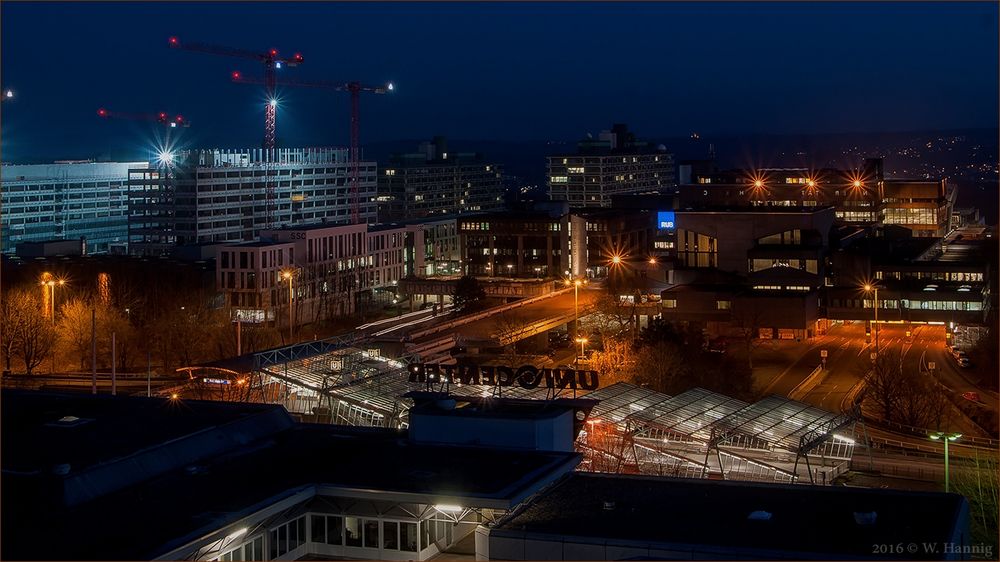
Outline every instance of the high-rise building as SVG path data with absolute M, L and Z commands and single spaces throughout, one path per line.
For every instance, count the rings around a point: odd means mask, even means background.
M 435 137 L 433 141 L 421 143 L 419 152 L 393 155 L 378 178 L 378 215 L 381 222 L 397 221 L 423 218 L 437 215 L 487 211 L 502 208 L 504 188 L 502 166 L 486 161 L 480 153 L 453 153 L 448 151 L 447 142 L 443 137 Z
M 274 188 L 273 227 L 293 226 L 323 222 L 342 225 L 352 221 L 352 196 L 349 181 L 349 155 L 346 149 L 322 148 L 291 148 L 266 151 L 262 149 L 230 150 L 192 150 L 164 156 L 149 167 L 129 170 L 128 191 L 130 210 L 128 221 L 131 254 L 169 254 L 178 246 L 255 240 L 268 225 L 266 211 L 268 185 Z M 374 201 L 376 166 L 375 162 L 361 162 L 358 198 L 360 224 L 375 222 L 376 208 Z
M 662 145 L 651 147 L 647 142 L 638 140 L 627 129 L 626 125 L 616 123 L 611 131 L 603 131 L 596 140 L 590 138 L 580 141 L 576 154 L 548 156 L 548 169 L 547 182 L 550 199 L 568 201 L 571 207 L 610 207 L 612 194 L 655 192 L 675 185 L 674 156 Z
M 0 223 L 2 234 L 2 252 L 13 253 L 18 243 L 57 240 L 78 240 L 84 237 L 87 253 L 104 253 L 114 244 L 124 245 L 128 235 L 127 186 L 129 169 L 139 170 L 149 165 L 145 162 L 107 163 L 65 161 L 41 165 L 7 165 L 0 167 L 0 192 L 2 196 L 2 217 Z

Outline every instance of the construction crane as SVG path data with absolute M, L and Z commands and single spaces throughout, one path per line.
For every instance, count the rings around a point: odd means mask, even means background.
M 188 127 L 191 125 L 180 115 L 174 115 L 172 118 L 167 112 L 150 113 L 152 114 L 116 112 L 108 110 L 104 108 L 97 109 L 98 116 L 107 119 L 118 119 L 138 121 L 157 122 L 162 124 L 169 128 Z
M 267 103 L 265 107 L 265 132 L 262 147 L 268 150 L 274 149 L 276 142 L 276 108 L 277 104 L 276 95 L 276 70 L 285 65 L 293 67 L 304 62 L 303 56 L 297 52 L 290 58 L 280 58 L 277 50 L 273 48 L 261 53 L 247 50 L 224 47 L 201 43 L 183 43 L 175 36 L 169 38 L 168 43 L 171 48 L 217 55 L 253 59 L 263 64 L 264 72 L 264 78 L 261 82 L 265 87 Z
M 394 86 L 391 82 L 378 86 L 366 86 L 358 82 L 295 81 L 282 81 L 277 84 L 288 87 L 296 87 L 313 88 L 350 93 L 351 109 L 350 136 L 350 187 L 352 218 L 352 224 L 359 224 L 359 203 L 358 199 L 359 187 L 360 107 L 360 96 L 362 92 L 378 94 L 385 94 L 394 91 Z M 239 71 L 234 71 L 231 76 L 234 82 L 242 83 L 257 84 L 258 80 L 245 78 Z
M 182 115 L 177 114 L 172 116 L 165 112 L 149 113 L 131 113 L 111 111 L 104 108 L 97 109 L 98 116 L 105 119 L 116 119 L 134 121 L 152 122 L 157 123 L 165 127 L 165 134 L 164 145 L 157 159 L 163 161 L 168 161 L 172 160 L 170 137 L 173 130 L 179 128 L 186 128 L 190 127 L 190 122 L 185 119 Z

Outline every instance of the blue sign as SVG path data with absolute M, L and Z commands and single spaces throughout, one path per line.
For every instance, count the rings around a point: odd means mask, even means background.
M 675 229 L 675 211 L 660 211 L 657 215 L 657 226 L 658 230 L 671 230 Z

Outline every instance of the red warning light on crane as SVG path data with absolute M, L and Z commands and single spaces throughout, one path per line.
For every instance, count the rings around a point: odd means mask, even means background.
M 100 108 L 97 112 L 99 116 L 103 117 L 107 117 L 107 110 L 103 108 Z

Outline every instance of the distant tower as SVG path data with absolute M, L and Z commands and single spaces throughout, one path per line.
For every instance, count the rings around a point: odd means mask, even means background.
M 710 143 L 709 146 L 709 159 L 714 160 L 716 157 L 714 143 Z

